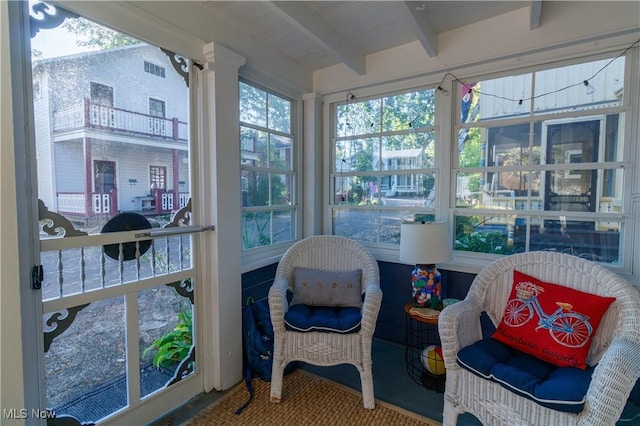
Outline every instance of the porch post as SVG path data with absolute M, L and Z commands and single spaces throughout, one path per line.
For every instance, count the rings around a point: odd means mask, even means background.
M 92 189 L 92 167 L 91 138 L 87 138 L 85 137 L 83 141 L 84 147 L 85 175 L 85 213 L 87 217 L 93 216 L 93 206 L 91 197 Z
M 323 207 L 322 203 L 323 187 L 322 171 L 323 163 L 317 160 L 323 158 L 322 135 L 322 130 L 320 126 L 322 122 L 322 106 L 323 100 L 322 96 L 316 93 L 308 93 L 303 95 L 303 162 L 302 173 L 303 191 L 297 193 L 300 197 L 300 203 L 303 207 L 303 236 L 305 237 L 322 233 L 322 217 Z
M 180 209 L 179 202 L 179 152 L 176 148 L 172 150 L 173 158 L 173 180 L 172 184 L 173 188 L 173 211 Z
M 201 127 L 203 134 L 200 157 L 204 167 L 201 174 L 203 178 L 199 192 L 206 203 L 203 207 L 203 219 L 215 226 L 215 232 L 205 234 L 212 251 L 206 259 L 200 259 L 205 279 L 210 282 L 202 283 L 202 303 L 211 308 L 204 310 L 204 320 L 209 324 L 215 324 L 211 334 L 205 336 L 204 353 L 210 355 L 204 361 L 205 368 L 213 368 L 211 372 L 205 372 L 205 391 L 212 386 L 218 389 L 227 389 L 241 380 L 243 356 L 242 341 L 242 304 L 240 216 L 241 194 L 240 177 L 238 172 L 240 163 L 239 130 L 239 92 L 238 68 L 245 64 L 245 58 L 217 43 L 211 43 L 204 46 L 205 65 L 202 74 L 202 100 L 204 108 Z

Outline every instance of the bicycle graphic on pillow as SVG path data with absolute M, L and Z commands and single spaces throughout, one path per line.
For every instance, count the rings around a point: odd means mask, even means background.
M 551 337 L 558 343 L 568 347 L 575 348 L 582 347 L 588 340 L 594 329 L 588 321 L 588 317 L 572 311 L 573 307 L 570 303 L 556 302 L 559 308 L 550 315 L 543 311 L 538 299 L 539 293 L 544 292 L 544 288 L 530 282 L 521 282 L 516 285 L 516 298 L 510 299 L 505 308 L 505 323 L 512 327 L 520 327 L 533 318 L 535 312 L 539 318 L 537 330 L 541 328 L 549 330 Z

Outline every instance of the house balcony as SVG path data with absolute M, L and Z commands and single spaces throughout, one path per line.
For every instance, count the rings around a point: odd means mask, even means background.
M 175 118 L 164 118 L 104 105 L 92 102 L 87 98 L 82 102 L 53 112 L 53 134 L 61 134 L 86 129 L 100 130 L 126 136 L 140 137 L 165 142 L 179 143 L 186 148 L 188 140 L 188 123 Z

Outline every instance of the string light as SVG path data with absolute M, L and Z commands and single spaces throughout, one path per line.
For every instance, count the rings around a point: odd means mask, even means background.
M 524 111 L 523 103 L 523 99 L 520 99 L 515 109 L 514 114 L 522 114 Z
M 584 83 L 586 93 L 587 95 L 591 95 L 595 92 L 595 88 L 591 85 L 590 84 L 588 80 L 584 80 L 583 85 Z
M 470 101 L 472 94 L 488 96 L 517 103 L 514 114 L 522 114 L 524 109 L 524 101 L 529 101 L 546 96 L 564 91 L 578 86 L 583 85 L 587 95 L 591 95 L 595 92 L 595 88 L 589 83 L 593 79 L 617 59 L 623 56 L 640 42 L 639 38 L 617 56 L 613 58 L 589 78 L 577 83 L 573 84 L 551 91 L 526 98 L 516 99 L 485 92 L 475 88 L 469 87 L 467 92 L 464 94 L 462 99 L 465 103 Z M 414 123 L 425 113 L 431 102 L 435 91 L 440 91 L 443 95 L 448 96 L 450 91 L 442 87 L 446 78 L 450 76 L 452 80 L 458 83 L 464 87 L 468 87 L 469 83 L 464 82 L 451 72 L 446 72 L 442 78 L 439 85 L 437 85 L 435 90 L 426 101 L 426 105 L 415 118 L 408 122 L 407 128 L 415 131 Z M 349 101 L 357 102 L 357 100 L 354 94 L 350 90 L 347 94 L 345 114 L 348 114 L 348 109 Z M 349 123 L 347 123 L 347 128 L 352 129 Z
M 474 89 L 470 88 L 469 88 L 467 92 L 462 98 L 463 102 L 469 102 L 471 97 L 472 91 Z

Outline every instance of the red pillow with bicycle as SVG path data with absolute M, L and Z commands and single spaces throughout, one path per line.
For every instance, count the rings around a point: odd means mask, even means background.
M 573 367 L 585 369 L 592 338 L 609 306 L 616 300 L 612 297 L 605 297 L 583 292 L 556 284 L 547 283 L 514 270 L 514 281 L 511 293 L 507 302 L 501 322 L 492 337 L 516 349 L 562 367 Z

